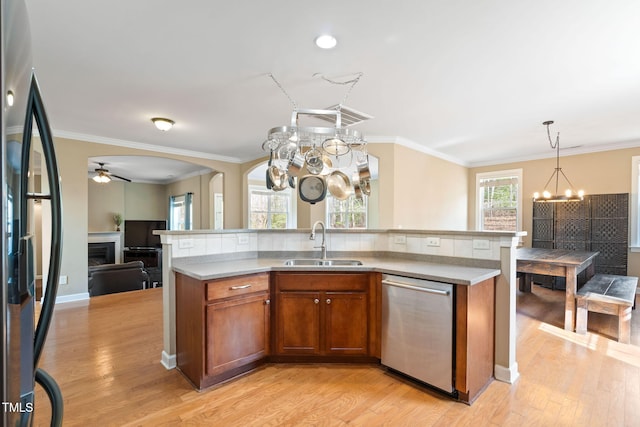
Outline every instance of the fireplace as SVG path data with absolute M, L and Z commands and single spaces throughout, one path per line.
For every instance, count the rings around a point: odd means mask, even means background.
M 96 249 L 100 245 L 103 245 L 109 243 L 113 249 L 107 249 L 107 251 L 113 251 L 114 257 L 112 260 L 109 253 L 109 262 L 118 264 L 121 263 L 122 254 L 121 241 L 121 232 L 90 232 L 88 235 L 89 266 L 94 265 L 98 265 L 105 262 L 100 261 L 104 258 L 97 252 L 103 252 L 104 249 Z M 92 262 L 92 253 L 95 259 Z M 93 245 L 98 243 L 99 245 Z
M 99 242 L 93 243 L 89 242 L 88 245 L 88 267 L 104 264 L 115 264 L 115 242 Z

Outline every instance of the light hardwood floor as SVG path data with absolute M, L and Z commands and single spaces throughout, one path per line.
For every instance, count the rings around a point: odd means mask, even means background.
M 198 425 L 221 426 L 475 426 L 640 426 L 640 312 L 633 311 L 631 346 L 615 342 L 617 323 L 615 318 L 595 313 L 589 315 L 589 334 L 581 336 L 563 331 L 564 293 L 534 286 L 532 294 L 517 293 L 517 357 L 521 377 L 512 385 L 494 380 L 473 405 L 467 406 L 394 376 L 375 366 L 321 365 L 268 365 L 247 375 L 201 393 L 196 392 L 176 370 L 166 371 L 159 362 L 162 346 L 162 289 L 131 292 L 92 298 L 89 302 L 61 304 L 57 307 L 40 366 L 55 377 L 61 387 L 65 403 L 64 426 L 143 426 Z M 35 425 L 48 426 L 50 412 L 49 403 L 42 389 L 37 389 Z

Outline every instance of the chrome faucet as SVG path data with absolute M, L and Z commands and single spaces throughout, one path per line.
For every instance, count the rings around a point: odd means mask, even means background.
M 322 241 L 321 246 L 319 246 L 320 249 L 321 247 L 321 255 L 323 260 L 327 258 L 326 235 L 326 229 L 325 224 L 321 221 L 316 221 L 313 225 L 311 233 L 309 239 L 311 240 L 315 240 L 316 227 L 319 225 L 322 226 Z

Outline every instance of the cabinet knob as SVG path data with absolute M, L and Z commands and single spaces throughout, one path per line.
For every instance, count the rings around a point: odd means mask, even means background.
M 317 299 L 314 299 L 314 303 L 317 304 L 319 304 L 319 299 L 315 298 Z
M 326 304 L 331 304 L 331 299 L 327 298 L 329 299 L 326 299 Z
M 265 304 L 268 305 L 270 305 L 270 299 L 266 299 L 268 300 L 265 300 Z

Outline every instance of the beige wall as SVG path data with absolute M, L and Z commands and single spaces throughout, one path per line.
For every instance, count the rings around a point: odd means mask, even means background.
M 379 158 L 379 171 L 380 175 L 379 186 L 379 227 L 383 229 L 389 228 L 466 230 L 467 221 L 468 171 L 466 167 L 396 144 L 368 144 L 368 151 Z
M 209 173 L 187 178 L 182 180 L 171 183 L 165 186 L 165 196 L 164 198 L 167 204 L 170 197 L 183 195 L 190 192 L 193 193 L 192 200 L 192 213 L 193 229 L 209 229 L 212 222 L 212 203 L 211 190 L 223 193 L 226 203 L 227 195 L 224 191 L 224 180 L 218 180 L 218 183 L 211 186 L 211 181 L 218 172 L 214 171 Z M 239 197 L 229 197 L 235 204 L 239 203 Z M 225 224 L 226 220 L 227 212 L 225 212 Z M 232 212 L 236 209 L 229 209 Z M 225 203 L 225 211 L 227 207 Z M 233 228 L 240 228 L 238 226 Z
M 114 180 L 107 184 L 99 184 L 90 179 L 88 181 L 88 196 L 87 200 L 88 206 L 88 232 L 94 232 L 115 231 L 115 224 L 113 218 L 114 214 L 119 213 L 125 220 L 125 183 Z
M 242 194 L 240 165 L 217 161 L 186 156 L 172 155 L 124 147 L 93 143 L 62 138 L 53 138 L 61 177 L 63 214 L 63 234 L 61 274 L 68 276 L 68 284 L 60 286 L 58 296 L 63 296 L 87 293 L 87 244 L 89 228 L 89 181 L 87 177 L 87 165 L 89 157 L 119 155 L 159 156 L 178 159 L 207 167 L 225 174 L 224 188 L 225 198 L 225 226 L 229 228 L 242 228 L 242 223 L 240 195 Z M 108 215 L 105 223 L 91 223 L 92 228 L 114 227 L 108 224 Z M 138 214 L 138 205 L 134 209 Z M 103 229 L 94 231 L 106 231 Z M 124 212 L 124 201 L 122 207 Z
M 372 195 L 369 200 L 371 205 L 376 207 L 374 212 L 370 212 L 370 228 L 388 229 L 393 228 L 420 229 L 466 230 L 467 219 L 468 168 L 464 167 L 421 152 L 392 143 L 371 143 L 366 146 L 369 153 L 378 158 L 379 179 L 372 187 Z M 298 228 L 309 228 L 317 220 L 324 220 L 325 207 L 323 203 L 312 205 L 298 200 L 297 210 Z M 247 173 L 257 165 L 266 161 L 266 157 L 241 165 L 243 196 L 242 204 L 244 228 L 248 223 L 247 214 L 248 210 Z
M 583 189 L 588 194 L 627 193 L 631 193 L 631 157 L 640 155 L 640 148 L 633 148 L 570 156 L 561 156 L 560 165 L 565 173 L 577 190 Z M 471 231 L 475 228 L 475 206 L 476 202 L 475 187 L 475 173 L 523 168 L 523 228 L 528 234 L 524 241 L 525 246 L 531 246 L 532 205 L 532 196 L 535 191 L 541 191 L 554 170 L 556 163 L 555 157 L 546 159 L 497 165 L 493 166 L 473 168 L 469 170 L 469 205 L 468 226 Z M 640 276 L 640 253 L 629 253 L 628 260 L 628 275 Z

